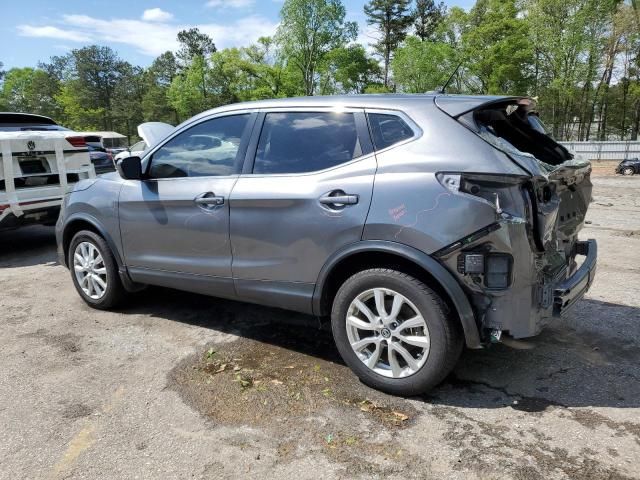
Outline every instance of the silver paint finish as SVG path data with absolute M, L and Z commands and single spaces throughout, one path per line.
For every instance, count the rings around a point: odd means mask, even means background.
M 169 276 L 173 273 L 187 274 L 231 279 L 231 248 L 229 238 L 229 204 L 223 200 L 228 199 L 237 177 L 210 177 L 176 178 L 136 181 L 124 181 L 119 203 L 119 213 L 121 233 L 125 262 L 131 268 L 132 280 L 141 281 L 138 277 L 139 269 L 163 271 Z M 197 200 L 205 195 L 212 198 L 212 204 L 202 204 Z M 212 288 L 212 295 L 217 292 Z
M 235 279 L 315 283 L 321 269 L 331 254 L 343 246 L 360 240 L 371 201 L 376 165 L 375 156 L 370 155 L 324 171 L 311 173 L 290 175 L 244 175 L 239 178 L 231 195 L 231 240 L 233 248 L 233 275 Z M 337 190 L 358 197 L 358 203 L 339 206 L 323 203 L 322 198 Z M 242 296 L 242 286 L 238 293 Z
M 124 181 L 119 175 L 115 173 L 103 175 L 91 182 L 79 182 L 77 190 L 76 188 L 64 198 L 59 219 L 56 225 L 56 232 L 59 254 L 65 265 L 67 264 L 67 252 L 61 252 L 63 240 L 70 241 L 71 239 L 64 236 L 65 231 L 73 227 L 76 222 L 81 222 L 92 227 L 100 232 L 114 252 L 115 259 L 120 263 L 123 256 L 122 245 L 120 239 L 120 228 L 118 218 L 118 198 Z

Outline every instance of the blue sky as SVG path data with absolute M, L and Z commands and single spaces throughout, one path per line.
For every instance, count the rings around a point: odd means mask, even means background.
M 282 0 L 147 0 L 140 1 L 110 0 L 33 0 L 3 1 L 0 28 L 0 60 L 7 68 L 37 65 L 38 61 L 45 60 L 54 55 L 62 55 L 72 49 L 91 44 L 108 45 L 115 49 L 121 57 L 137 65 L 147 66 L 159 53 L 176 48 L 175 36 L 179 30 L 195 26 L 212 36 L 218 48 L 248 45 L 261 36 L 273 34 L 277 26 Z M 357 21 L 360 26 L 360 41 L 367 43 L 371 41 L 367 35 L 365 18 L 363 12 L 364 0 L 344 0 L 349 20 Z M 444 0 L 447 5 L 468 8 L 473 4 L 473 0 Z

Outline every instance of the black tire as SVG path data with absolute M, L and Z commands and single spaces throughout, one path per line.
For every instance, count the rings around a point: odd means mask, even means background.
M 340 288 L 334 300 L 331 317 L 333 335 L 338 349 L 344 361 L 366 385 L 393 395 L 408 396 L 423 394 L 437 385 L 448 375 L 455 366 L 462 351 L 463 340 L 459 324 L 449 314 L 447 306 L 439 296 L 422 282 L 411 276 L 394 270 L 378 268 L 362 271 L 349 278 Z M 347 334 L 346 318 L 350 304 L 359 294 L 374 288 L 385 288 L 399 293 L 412 302 L 426 322 L 430 339 L 430 348 L 426 361 L 417 372 L 403 378 L 390 378 L 377 373 L 365 365 L 351 347 Z
M 122 304 L 127 296 L 126 292 L 122 285 L 118 271 L 118 267 L 112 252 L 105 240 L 97 234 L 91 231 L 84 230 L 76 233 L 70 242 L 67 254 L 68 264 L 74 286 L 82 299 L 91 307 L 102 310 L 111 309 Z M 74 253 L 78 245 L 83 242 L 87 242 L 93 245 L 99 252 L 102 257 L 106 271 L 106 279 L 107 286 L 103 295 L 98 299 L 92 298 L 84 292 L 77 279 L 74 268 Z
M 629 167 L 626 167 L 622 169 L 622 174 L 625 176 L 630 176 L 634 175 L 635 172 L 633 168 Z

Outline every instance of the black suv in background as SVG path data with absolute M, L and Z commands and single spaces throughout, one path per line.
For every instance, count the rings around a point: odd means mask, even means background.
M 635 174 L 640 174 L 640 158 L 634 158 L 632 159 L 626 159 L 621 162 L 616 168 L 616 173 L 621 174 L 627 176 L 631 176 Z

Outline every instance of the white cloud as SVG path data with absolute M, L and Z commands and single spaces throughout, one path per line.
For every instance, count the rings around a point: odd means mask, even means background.
M 165 11 L 160 8 L 151 8 L 144 11 L 142 16 L 142 20 L 147 21 L 151 21 L 164 22 L 169 21 L 173 18 L 173 14 Z
M 83 33 L 71 30 L 64 30 L 54 26 L 42 26 L 20 25 L 17 28 L 19 36 L 29 37 L 62 39 L 67 40 L 81 42 L 90 40 L 90 37 Z
M 250 16 L 238 20 L 231 24 L 202 24 L 197 26 L 201 31 L 211 36 L 218 49 L 236 46 L 242 46 L 254 43 L 261 37 L 274 35 L 277 28 L 278 24 L 259 16 Z
M 214 23 L 183 25 L 162 22 L 131 19 L 114 19 L 106 20 L 85 15 L 63 15 L 60 23 L 63 28 L 52 26 L 42 26 L 20 25 L 17 30 L 21 36 L 63 39 L 76 42 L 115 43 L 130 45 L 140 52 L 150 56 L 156 56 L 168 50 L 175 50 L 179 47 L 176 38 L 180 30 L 196 27 L 211 36 L 218 49 L 236 46 L 243 46 L 255 42 L 259 37 L 273 35 L 278 25 L 263 17 L 252 15 L 227 24 Z
M 245 8 L 252 5 L 254 2 L 254 0 L 208 0 L 205 5 L 207 7 L 219 7 L 240 8 Z
M 64 24 L 78 31 L 90 34 L 93 42 L 106 42 L 121 43 L 133 46 L 140 52 L 154 57 L 167 50 L 175 50 L 177 46 L 176 35 L 179 30 L 177 26 L 161 23 L 122 19 L 103 20 L 85 15 L 63 15 Z

